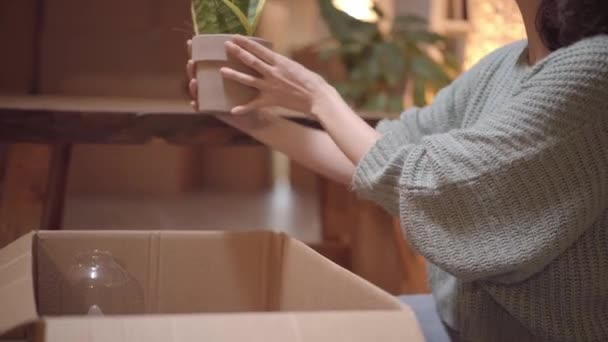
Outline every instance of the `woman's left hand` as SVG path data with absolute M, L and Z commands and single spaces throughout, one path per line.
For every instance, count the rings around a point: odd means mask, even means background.
M 244 114 L 265 107 L 282 107 L 311 115 L 315 112 L 314 108 L 320 106 L 322 102 L 332 101 L 327 97 L 339 96 L 335 90 L 319 75 L 307 69 L 298 63 L 287 58 L 246 37 L 236 36 L 233 40 L 226 43 L 227 52 L 260 74 L 259 78 L 227 67 L 221 69 L 222 75 L 226 78 L 260 90 L 259 96 L 249 103 L 232 109 L 232 114 Z
M 259 73 L 258 77 L 244 73 L 225 67 L 220 70 L 224 77 L 259 90 L 259 96 L 248 104 L 235 107 L 230 111 L 234 114 L 244 114 L 265 107 L 281 107 L 301 112 L 312 116 L 319 121 L 336 145 L 352 164 L 356 165 L 375 142 L 379 139 L 380 135 L 376 130 L 368 125 L 346 104 L 337 91 L 320 76 L 297 63 L 281 55 L 246 37 L 236 36 L 233 40 L 226 43 L 227 52 L 238 59 L 251 68 Z M 190 90 L 194 97 L 196 93 L 196 80 L 190 80 Z M 194 76 L 194 63 L 188 62 L 189 75 Z

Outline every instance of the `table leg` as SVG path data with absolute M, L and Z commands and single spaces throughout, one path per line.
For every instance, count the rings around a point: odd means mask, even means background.
M 44 229 L 59 229 L 61 222 L 71 147 L 70 144 L 53 145 L 31 144 L 12 144 L 8 150 L 0 210 L 0 247 L 4 246 L 21 236 L 33 230 Z
M 59 144 L 54 146 L 53 145 L 51 163 L 49 170 L 49 175 L 48 194 L 46 199 L 45 210 L 41 222 L 41 229 L 46 230 L 56 230 L 61 229 L 65 202 L 66 192 L 72 148 L 72 144 Z

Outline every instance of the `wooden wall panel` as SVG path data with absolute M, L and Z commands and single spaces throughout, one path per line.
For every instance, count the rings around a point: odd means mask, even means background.
M 11 146 L 8 156 L 9 163 L 5 173 L 7 181 L 3 188 L 0 204 L 0 249 L 28 232 L 41 228 L 48 195 L 49 174 L 51 163 L 52 147 L 45 145 L 21 144 Z
M 83 145 L 76 146 L 73 152 L 68 193 L 82 195 L 131 195 L 135 194 L 162 195 L 181 193 L 190 189 L 194 178 L 192 166 L 193 152 L 189 149 L 181 147 L 168 145 L 161 142 L 154 142 L 143 146 Z
M 42 48 L 41 85 L 43 93 L 76 95 L 187 99 L 185 65 L 187 58 L 186 41 L 192 34 L 190 0 L 110 0 L 86 2 L 78 0 L 47 0 L 46 15 Z M 70 183 L 70 193 L 117 194 L 132 193 L 164 194 L 190 190 L 195 184 L 231 190 L 241 185 L 246 190 L 267 185 L 270 174 L 266 151 L 245 155 L 223 150 L 215 152 L 201 152 L 199 148 L 171 146 L 160 142 L 144 146 L 79 146 L 74 152 Z M 234 170 L 239 158 L 246 160 L 251 171 L 244 175 Z
M 27 93 L 32 89 L 33 81 L 34 43 L 35 20 L 36 10 L 36 4 L 35 0 L 2 0 L 0 3 L 0 40 L 5 46 L 0 54 L 0 93 L 13 93 L 20 94 Z M 5 170 L 7 158 L 8 145 L 0 145 L 0 199 L 2 198 L 2 194 L 6 192 L 5 185 Z
M 187 57 L 185 42 L 191 36 L 189 20 L 189 0 L 115 0 L 93 1 L 67 0 L 46 0 L 41 53 L 41 92 L 47 94 L 186 99 L 186 78 L 184 67 Z M 141 146 L 77 146 L 74 151 L 68 192 L 82 194 L 170 194 L 180 192 L 188 188 L 192 177 L 191 167 L 192 149 L 158 142 Z
M 271 151 L 267 148 L 263 146 L 232 146 L 230 147 L 221 147 L 205 149 L 200 149 L 198 156 L 199 160 L 196 170 L 197 176 L 197 187 L 209 190 L 251 192 L 268 190 L 272 185 L 272 159 Z
M 319 176 L 315 174 L 307 168 L 295 162 L 290 160 L 289 163 L 289 179 L 291 186 L 295 189 L 299 191 L 306 191 L 314 193 L 318 193 L 319 191 L 320 183 Z
M 34 56 L 33 53 L 34 43 L 36 0 L 2 0 L 0 3 L 0 40 L 3 45 L 2 51 L 0 54 L 0 92 L 7 93 L 26 93 L 30 91 L 32 85 Z
M 187 57 L 185 42 L 191 35 L 189 0 L 115 0 L 93 1 L 67 0 L 47 0 L 42 49 L 42 92 L 55 94 L 125 96 L 165 98 L 186 98 L 184 65 Z

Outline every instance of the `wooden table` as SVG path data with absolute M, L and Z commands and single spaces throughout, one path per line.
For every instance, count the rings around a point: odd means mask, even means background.
M 10 144 L 8 152 L 4 186 L 0 211 L 0 247 L 34 229 L 60 229 L 70 152 L 73 144 L 143 144 L 156 138 L 175 144 L 190 145 L 211 145 L 250 144 L 255 142 L 243 133 L 221 122 L 213 116 L 196 114 L 185 101 L 119 98 L 48 96 L 0 96 L 0 143 Z M 307 124 L 315 125 L 296 113 L 291 119 Z
M 27 232 L 37 229 L 60 229 L 61 223 L 70 155 L 73 144 L 142 144 L 155 139 L 161 139 L 172 144 L 213 146 L 257 143 L 245 134 L 225 124 L 213 116 L 195 113 L 185 101 L 158 100 L 125 98 L 93 98 L 57 96 L 0 96 L 0 143 L 10 144 L 7 161 L 0 213 L 0 248 Z M 331 248 L 332 243 L 346 242 L 349 246 L 350 263 L 356 272 L 377 283 L 388 282 L 384 280 L 385 272 L 377 272 L 379 265 L 399 267 L 399 260 L 385 253 L 403 254 L 402 235 L 395 236 L 393 231 L 378 234 L 376 226 L 392 226 L 391 218 L 375 206 L 356 200 L 346 189 L 319 177 L 323 238 L 330 243 L 320 248 Z M 320 128 L 319 124 L 298 113 L 283 113 L 284 117 L 303 125 Z M 362 115 L 370 124 L 374 124 L 385 115 L 367 113 Z M 376 257 L 369 257 L 370 253 L 375 253 Z
M 65 185 L 66 169 L 69 163 L 72 144 L 142 144 L 158 138 L 172 144 L 213 146 L 257 143 L 250 137 L 218 120 L 214 116 L 195 113 L 185 101 L 124 98 L 49 96 L 0 96 L 0 143 L 11 144 L 6 175 L 7 182 L 0 220 L 0 246 L 7 235 L 9 240 L 16 234 L 38 227 L 49 229 L 60 227 L 61 206 Z M 282 116 L 306 126 L 320 128 L 320 124 L 299 113 L 282 111 Z M 380 119 L 383 115 L 368 113 L 365 118 L 372 124 Z M 32 205 L 24 202 L 37 202 L 38 210 L 33 210 Z

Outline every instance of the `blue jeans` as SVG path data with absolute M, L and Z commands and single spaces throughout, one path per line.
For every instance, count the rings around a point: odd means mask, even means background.
M 433 299 L 432 295 L 410 295 L 399 297 L 400 301 L 410 307 L 414 312 L 421 327 L 422 332 L 427 342 L 451 342 L 453 341 L 447 328 L 441 320 L 437 312 L 434 299 Z

